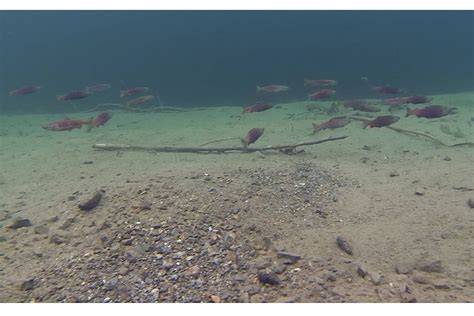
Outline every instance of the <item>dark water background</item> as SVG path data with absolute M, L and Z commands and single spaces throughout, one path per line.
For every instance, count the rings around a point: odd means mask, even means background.
M 1 112 L 61 112 L 70 108 L 71 104 L 58 102 L 55 96 L 94 83 L 111 83 L 113 87 L 111 91 L 76 102 L 79 108 L 89 108 L 100 102 L 119 102 L 120 80 L 124 80 L 128 86 L 149 86 L 159 93 L 165 105 L 188 106 L 219 105 L 242 105 L 262 99 L 255 94 L 255 85 L 272 83 L 290 85 L 291 91 L 285 95 L 269 97 L 276 101 L 303 100 L 309 91 L 303 87 L 303 79 L 337 79 L 340 83 L 337 89 L 338 98 L 361 97 L 380 97 L 367 89 L 359 77 L 366 76 L 375 84 L 391 84 L 419 94 L 453 93 L 474 89 L 474 13 L 470 11 L 22 11 L 2 11 L 0 15 L 0 106 Z M 39 93 L 20 97 L 9 97 L 8 91 L 29 84 L 44 87 Z

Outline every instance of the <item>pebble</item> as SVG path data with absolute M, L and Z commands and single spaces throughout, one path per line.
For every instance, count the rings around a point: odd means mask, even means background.
M 446 156 L 442 159 L 445 161 L 451 161 L 452 159 L 448 156 Z
M 87 160 L 89 161 L 83 161 L 83 164 L 93 164 L 93 161 Z
M 67 240 L 66 238 L 57 234 L 52 234 L 49 238 L 50 243 L 59 244 L 65 243 Z
M 106 290 L 110 291 L 114 289 L 115 289 L 118 283 L 118 279 L 117 278 L 113 278 L 105 282 L 104 286 Z
M 24 227 L 28 227 L 32 225 L 30 220 L 26 218 L 15 218 L 12 223 L 5 227 L 12 229 L 16 229 Z
M 433 272 L 437 273 L 442 272 L 443 268 L 440 260 L 429 260 L 425 259 L 427 260 L 423 260 L 417 263 L 417 269 L 427 272 Z
M 415 195 L 422 196 L 424 195 L 424 190 L 420 189 L 416 189 L 418 190 L 415 190 Z
M 272 258 L 270 257 L 260 257 L 262 258 L 258 258 L 255 262 L 255 264 L 254 264 L 257 269 L 264 269 L 271 266 L 272 262 Z
M 368 269 L 364 266 L 366 265 L 359 264 L 357 267 L 357 272 L 359 276 L 363 278 L 368 274 Z
M 394 177 L 399 176 L 399 173 L 395 171 L 393 171 L 390 173 L 390 177 Z
M 45 225 L 38 225 L 40 226 L 35 226 L 34 229 L 34 233 L 37 234 L 47 234 L 49 232 L 49 228 Z
M 426 284 L 430 283 L 430 280 L 428 276 L 424 274 L 418 272 L 414 272 L 412 278 L 414 282 L 422 284 Z
M 368 272 L 368 275 L 371 281 L 374 285 L 378 285 L 382 283 L 384 278 L 383 278 L 382 274 L 381 276 L 378 272 Z
M 285 264 L 276 264 L 272 269 L 273 272 L 277 274 L 280 274 L 286 271 L 287 267 Z
M 410 261 L 404 261 L 397 263 L 395 267 L 396 272 L 400 274 L 407 274 L 411 273 L 414 269 L 414 263 Z
M 286 297 L 281 297 L 276 300 L 275 303 L 294 303 L 299 301 L 301 299 L 297 296 L 290 296 Z
M 474 208 L 474 198 L 470 198 L 469 200 L 468 198 L 467 204 L 470 208 Z
M 184 273 L 184 275 L 189 276 L 195 276 L 199 275 L 200 270 L 199 266 L 195 265 L 196 266 L 192 266 L 187 269 Z
M 221 298 L 217 295 L 210 295 L 210 298 L 213 303 L 219 303 L 221 302 Z
M 30 278 L 26 280 L 25 280 L 20 283 L 20 290 L 27 291 L 33 289 L 35 287 L 36 281 L 34 278 Z
M 290 260 L 291 263 L 294 263 L 301 259 L 301 256 L 296 254 L 294 254 L 287 252 L 282 251 L 278 251 L 277 254 L 278 257 Z
M 93 209 L 98 206 L 103 195 L 101 191 L 98 191 L 91 197 L 85 200 L 78 205 L 80 209 L 85 211 L 89 211 Z
M 336 241 L 338 247 L 345 252 L 350 255 L 354 254 L 353 253 L 352 247 L 349 244 L 344 237 L 340 236 L 337 236 Z

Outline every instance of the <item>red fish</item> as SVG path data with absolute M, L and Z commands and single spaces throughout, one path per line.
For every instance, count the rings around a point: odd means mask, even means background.
M 433 105 L 420 109 L 411 109 L 413 110 L 408 109 L 406 114 L 406 118 L 407 117 L 411 115 L 414 115 L 420 118 L 420 117 L 429 118 L 437 118 L 445 116 L 451 114 L 455 114 L 457 110 L 456 108 L 449 108 L 439 105 Z
M 406 104 L 407 99 L 405 98 L 407 97 L 398 97 L 394 98 L 384 99 L 383 102 L 384 105 L 395 106 L 399 105 Z
M 304 86 L 332 86 L 337 85 L 338 82 L 336 80 L 326 79 L 318 79 L 316 80 L 304 79 Z
M 151 89 L 147 87 L 134 87 L 136 88 L 131 88 L 123 90 L 121 90 L 120 95 L 120 97 L 131 96 L 141 93 L 147 92 Z
M 254 128 L 250 130 L 247 135 L 242 141 L 245 147 L 246 147 L 251 144 L 256 142 L 257 139 L 263 134 L 264 130 L 264 128 Z
M 272 103 L 262 102 L 257 102 L 256 104 L 248 106 L 244 108 L 243 113 L 260 112 L 270 109 L 274 106 L 273 105 Z
M 78 128 L 78 129 L 82 128 L 83 125 L 87 125 L 91 124 L 92 120 L 93 119 L 91 119 L 87 121 L 77 119 L 73 119 L 65 118 L 65 119 L 48 123 L 48 125 L 42 127 L 45 129 L 53 131 L 61 131 L 70 130 Z
M 129 106 L 133 106 L 141 104 L 152 100 L 156 98 L 155 97 L 151 95 L 145 95 L 147 96 L 142 96 L 131 100 L 127 102 L 128 107 Z
M 385 86 L 372 86 L 372 90 L 380 93 L 389 94 L 399 94 L 403 92 L 403 90 L 399 88 L 387 85 L 383 85 Z
M 15 96 L 26 95 L 34 93 L 40 90 L 42 88 L 39 86 L 25 86 L 20 88 L 9 92 L 10 97 L 11 96 Z
M 368 126 L 372 128 L 375 127 L 382 127 L 390 125 L 396 122 L 401 118 L 397 116 L 386 115 L 384 116 L 379 116 L 372 120 L 363 120 L 364 126 L 364 128 L 368 127 Z
M 113 115 L 109 112 L 102 112 L 93 120 L 91 126 L 96 127 L 103 126 L 112 116 Z
M 344 107 L 365 112 L 377 112 L 381 111 L 379 108 L 372 105 L 367 101 L 365 100 L 347 100 L 340 102 L 342 103 Z
M 63 95 L 61 95 L 57 96 L 57 100 L 60 101 L 66 101 L 82 99 L 87 97 L 91 95 L 91 93 L 86 91 L 81 91 L 75 90 L 77 91 L 71 91 Z
M 101 84 L 96 84 L 90 85 L 85 88 L 85 91 L 92 94 L 93 93 L 103 92 L 111 88 L 112 87 L 111 84 L 105 83 Z
M 258 86 L 257 84 L 256 88 L 256 92 L 262 92 L 260 91 L 267 92 L 277 93 L 280 92 L 284 92 L 289 90 L 289 87 L 284 85 L 276 85 Z
M 405 104 L 416 104 L 427 103 L 433 100 L 434 99 L 426 96 L 414 95 L 416 96 L 411 96 L 405 97 Z
M 323 89 L 308 95 L 308 99 L 311 100 L 318 100 L 329 97 L 336 93 L 336 91 L 334 90 L 327 89 Z
M 314 123 L 312 123 L 313 127 L 313 134 L 325 129 L 331 129 L 340 128 L 345 126 L 350 123 L 350 120 L 346 117 L 334 117 L 327 121 L 323 122 L 318 125 Z

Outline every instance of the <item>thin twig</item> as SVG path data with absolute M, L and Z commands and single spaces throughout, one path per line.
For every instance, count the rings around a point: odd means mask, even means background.
M 229 137 L 231 138 L 226 138 L 215 140 L 208 142 L 205 143 L 198 146 L 203 146 L 213 143 L 229 140 L 241 139 L 241 137 Z
M 118 150 L 141 151 L 160 152 L 171 152 L 194 153 L 221 153 L 233 151 L 244 152 L 254 152 L 284 149 L 290 149 L 303 146 L 315 145 L 326 142 L 344 139 L 349 136 L 341 136 L 339 137 L 335 137 L 300 143 L 284 145 L 279 145 L 263 147 L 212 147 L 154 147 L 140 146 L 124 145 L 102 144 L 96 144 L 92 146 L 94 149 L 101 150 L 107 150 L 111 151 Z
M 184 108 L 168 106 L 162 106 L 147 108 L 141 108 L 131 107 L 124 104 L 118 103 L 104 103 L 97 105 L 93 108 L 87 110 L 81 111 L 87 113 L 100 111 L 104 109 L 109 109 L 114 108 L 126 111 L 133 112 L 143 113 L 154 112 L 187 112 L 194 111 L 206 110 L 211 109 L 203 107 L 197 108 Z

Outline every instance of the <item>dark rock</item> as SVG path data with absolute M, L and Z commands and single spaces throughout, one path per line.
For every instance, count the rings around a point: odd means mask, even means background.
M 258 269 L 264 269 L 271 266 L 272 262 L 272 258 L 270 257 L 261 257 L 256 260 L 254 266 Z
M 12 229 L 16 229 L 24 227 L 28 227 L 32 225 L 29 219 L 25 218 L 26 219 L 21 218 L 17 218 L 13 220 L 13 222 L 9 225 L 5 227 Z
M 282 251 L 278 251 L 277 254 L 278 257 L 290 260 L 291 263 L 294 263 L 301 259 L 301 256 L 287 252 Z
M 83 164 L 93 164 L 93 161 L 87 160 L 89 161 L 83 161 Z
M 470 208 L 474 208 L 474 200 L 473 198 L 469 198 L 471 199 L 468 199 L 467 204 Z
M 98 206 L 103 194 L 102 193 L 101 191 L 98 191 L 90 198 L 79 204 L 79 207 L 80 209 L 85 211 L 89 211 L 93 209 Z
M 129 238 L 127 239 L 120 240 L 122 241 L 120 242 L 124 245 L 128 245 L 127 246 L 132 244 L 133 240 L 134 239 Z
M 274 272 L 275 273 L 280 274 L 286 271 L 287 267 L 285 264 L 278 264 L 276 265 L 272 268 L 273 273 Z
M 281 282 L 275 273 L 271 272 L 270 273 L 264 272 L 259 272 L 257 275 L 258 278 L 261 283 L 266 284 L 275 285 L 279 285 Z
M 20 283 L 20 290 L 25 291 L 31 290 L 35 287 L 37 282 L 36 282 L 35 278 L 30 278 L 26 280 L 25 280 Z
M 353 253 L 352 247 L 349 244 L 342 236 L 337 236 L 336 241 L 338 247 L 342 250 L 348 254 L 352 255 Z

